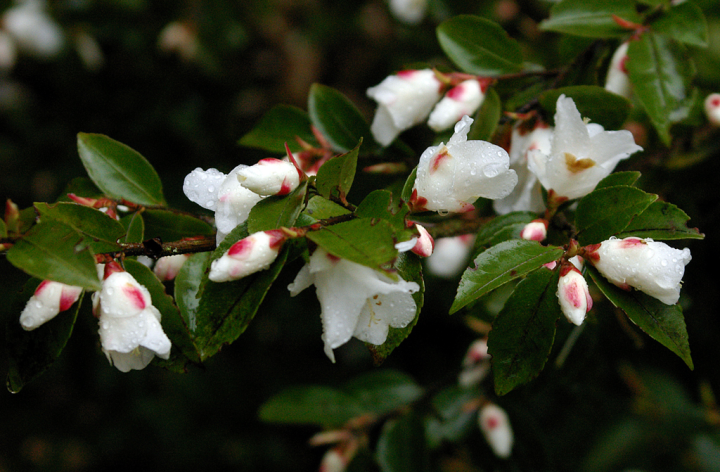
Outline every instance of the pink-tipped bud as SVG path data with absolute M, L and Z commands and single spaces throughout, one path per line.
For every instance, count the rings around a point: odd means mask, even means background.
M 72 193 L 68 193 L 67 196 L 74 202 L 80 205 L 89 207 L 94 208 L 98 200 L 93 198 L 85 197 L 78 196 Z
M 179 254 L 170 256 L 162 257 L 158 259 L 153 269 L 153 271 L 160 281 L 165 281 L 173 280 L 177 275 L 182 267 L 189 257 L 189 254 Z
M 237 175 L 238 180 L 243 187 L 259 195 L 285 195 L 295 190 L 301 181 L 302 175 L 302 171 L 298 170 L 292 163 L 278 159 L 270 158 L 260 160 L 257 164 L 240 170 Z
M 447 92 L 445 96 L 436 105 L 430 115 L 428 121 L 428 126 L 432 129 L 437 132 L 443 131 L 450 128 L 454 125 L 465 115 L 473 115 L 480 106 L 484 100 L 484 94 L 480 82 L 476 79 L 471 79 L 462 82 Z
M 68 310 L 78 299 L 82 291 L 82 287 L 72 286 L 48 280 L 44 280 L 36 289 L 33 295 L 27 303 L 20 317 L 20 323 L 23 328 L 28 331 L 33 330 L 55 317 L 58 313 Z
M 521 239 L 536 241 L 541 242 L 547 238 L 548 221 L 543 219 L 536 219 L 527 224 L 523 229 L 520 234 Z
M 458 382 L 461 387 L 468 388 L 478 384 L 484 379 L 489 371 L 489 362 L 491 357 L 488 353 L 487 339 L 482 338 L 473 342 L 469 348 L 463 360 L 463 368 L 458 378 Z
M 9 199 L 7 199 L 5 207 L 4 219 L 8 232 L 18 232 L 18 222 L 20 214 L 18 206 Z
M 720 126 L 720 93 L 712 93 L 707 96 L 705 100 L 704 105 L 706 116 L 709 122 L 715 126 Z
M 116 261 L 112 261 L 104 264 L 103 275 L 103 279 L 109 278 L 112 274 L 120 272 L 125 272 L 124 268 Z
M 593 304 L 586 281 L 578 269 L 572 263 L 566 262 L 561 267 L 557 294 L 560 306 L 563 313 L 570 322 L 576 325 L 581 325 L 585 318 L 586 313 L 591 309 Z
M 434 240 L 428 232 L 422 225 L 416 224 L 416 228 L 419 230 L 420 236 L 411 251 L 419 256 L 424 257 L 428 257 L 433 254 L 434 246 Z
M 402 162 L 386 162 L 368 166 L 363 168 L 363 172 L 367 173 L 378 174 L 384 174 L 391 175 L 405 173 L 408 171 L 408 165 Z
M 609 91 L 629 99 L 632 94 L 632 85 L 629 79 L 626 64 L 628 57 L 627 52 L 629 43 L 625 42 L 619 46 L 613 55 L 611 61 L 606 78 L 605 89 Z
M 356 438 L 351 436 L 350 438 L 340 443 L 336 446 L 326 452 L 321 462 L 319 470 L 321 472 L 341 472 L 345 471 L 348 465 L 352 460 L 356 454 L 358 449 L 358 442 Z
M 495 454 L 499 457 L 504 459 L 509 457 L 511 453 L 514 441 L 514 435 L 506 412 L 496 404 L 488 403 L 480 409 L 478 417 L 479 426 L 487 442 Z
M 282 231 L 276 230 L 257 232 L 233 244 L 223 256 L 212 262 L 209 279 L 215 282 L 223 282 L 236 280 L 259 271 L 269 268 L 277 257 L 279 250 L 286 238 Z

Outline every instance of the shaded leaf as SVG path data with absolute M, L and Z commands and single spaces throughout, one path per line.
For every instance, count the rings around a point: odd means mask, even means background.
M 382 369 L 373 371 L 355 378 L 343 385 L 343 390 L 356 398 L 360 403 L 365 411 L 380 415 L 384 414 L 418 399 L 423 393 L 423 389 L 409 376 L 401 372 L 389 369 Z
M 197 311 L 200 301 L 196 296 L 198 292 L 208 261 L 210 257 L 210 253 L 198 253 L 192 255 L 183 265 L 175 279 L 174 286 L 174 293 L 175 301 L 178 307 L 186 325 L 192 333 L 197 329 Z
M 616 172 L 612 173 L 600 181 L 594 189 L 597 190 L 604 188 L 618 186 L 633 186 L 637 181 L 641 175 L 641 173 L 636 171 L 626 171 L 624 172 Z
M 334 198 L 344 200 L 351 188 L 355 175 L 359 150 L 362 140 L 350 151 L 344 154 L 333 157 L 323 164 L 318 171 L 317 175 L 316 186 L 319 193 L 324 197 L 329 199 Z
M 403 201 L 393 202 L 393 197 L 391 192 L 387 190 L 375 190 L 366 196 L 357 208 L 355 212 L 356 216 L 363 218 L 377 218 L 382 219 L 390 223 L 393 227 L 395 231 L 396 240 L 400 242 L 409 240 L 418 235 L 417 231 L 413 228 L 407 228 L 406 219 L 409 212 L 409 207 Z
M 271 196 L 263 199 L 253 206 L 247 220 L 248 230 L 251 234 L 256 232 L 276 229 L 282 227 L 292 227 L 301 211 L 307 188 L 307 181 L 303 181 L 295 190 L 289 194 L 284 196 Z
M 485 97 L 481 106 L 475 114 L 474 121 L 468 134 L 467 140 L 477 140 L 490 141 L 496 129 L 502 115 L 502 103 L 498 94 L 493 87 L 486 91 Z
M 430 441 L 440 446 L 442 441 L 457 442 L 467 435 L 472 430 L 477 428 L 477 411 L 466 407 L 477 400 L 477 391 L 469 389 L 464 389 L 458 386 L 450 386 L 437 394 L 433 399 L 432 403 L 441 420 L 432 421 L 427 425 L 426 432 Z
M 707 22 L 701 9 L 696 5 L 689 1 L 679 3 L 669 9 L 656 21 L 650 25 L 653 31 L 664 34 L 678 41 L 700 47 L 707 47 L 708 43 L 708 31 Z
M 119 247 L 118 240 L 125 234 L 125 230 L 121 223 L 96 209 L 71 203 L 59 203 L 55 204 L 35 203 L 35 207 L 40 217 L 41 222 L 53 219 L 69 226 L 83 236 L 83 243 L 88 245 L 94 253 L 99 253 L 117 251 Z
M 377 147 L 369 128 L 363 117 L 352 102 L 340 92 L 330 87 L 316 83 L 311 86 L 308 99 L 308 113 L 313 124 L 330 143 L 334 149 L 344 152 L 354 149 L 363 139 L 366 143 L 366 147 L 370 149 Z
M 398 419 L 388 421 L 384 425 L 377 443 L 376 458 L 382 472 L 430 472 L 430 456 L 427 447 L 423 424 L 420 416 L 413 411 L 411 411 Z
M 136 212 L 121 218 L 120 222 L 124 227 L 126 232 L 124 238 L 122 238 L 122 243 L 139 243 L 144 241 L 144 222 L 140 212 Z
M 277 153 L 286 153 L 285 146 L 286 141 L 292 152 L 302 151 L 301 147 L 295 138 L 296 136 L 314 147 L 319 146 L 312 132 L 310 118 L 306 112 L 298 108 L 287 105 L 277 105 L 267 112 L 253 129 L 239 140 L 238 144 Z
M 690 228 L 686 225 L 690 218 L 685 212 L 671 203 L 656 201 L 651 204 L 648 208 L 631 220 L 629 224 L 621 233 L 617 234 L 617 238 L 624 238 L 630 236 L 635 236 L 643 238 L 651 238 L 657 240 L 692 239 L 703 239 L 704 235 L 696 228 Z
M 614 15 L 631 22 L 638 23 L 642 21 L 636 11 L 634 2 L 623 0 L 564 0 L 553 5 L 550 11 L 550 17 L 540 23 L 540 30 L 557 32 L 580 36 L 602 38 L 628 35 L 628 31 L 613 20 Z
M 531 212 L 512 212 L 507 214 L 499 216 L 482 226 L 476 237 L 472 251 L 473 259 L 480 253 L 489 247 L 511 239 L 518 239 L 520 232 L 524 226 L 539 216 L 535 213 Z
M 213 227 L 207 223 L 195 217 L 169 210 L 154 210 L 145 210 L 142 214 L 145 227 L 144 237 L 147 239 L 159 238 L 164 242 L 178 241 L 185 237 L 214 235 L 215 231 Z
M 417 167 L 415 167 L 410 174 L 407 179 L 403 187 L 401 194 L 402 199 L 407 202 L 411 200 L 413 189 L 415 183 L 417 171 Z
M 319 386 L 295 386 L 285 390 L 271 398 L 260 407 L 259 416 L 262 421 L 275 423 L 315 425 L 328 428 L 341 426 L 349 420 L 362 414 L 364 410 L 360 401 L 352 395 L 331 387 Z
M 0 238 L 3 238 L 7 237 L 8 233 L 7 232 L 7 228 L 5 223 L 1 218 L 0 221 Z
M 571 86 L 545 91 L 538 97 L 543 108 L 548 111 L 548 116 L 552 117 L 553 125 L 557 101 L 561 94 L 572 98 L 583 118 L 589 118 L 591 122 L 602 125 L 607 130 L 615 130 L 620 129 L 627 118 L 632 106 L 631 102 L 620 95 L 610 92 L 599 86 L 581 85 L 577 86 Z

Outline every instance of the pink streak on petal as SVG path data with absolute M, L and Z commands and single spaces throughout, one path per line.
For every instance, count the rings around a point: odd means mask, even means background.
M 122 289 L 123 292 L 127 297 L 130 301 L 137 309 L 142 310 L 146 308 L 146 305 L 143 294 L 138 288 L 130 284 L 126 284 Z
M 250 238 L 246 238 L 239 241 L 232 245 L 228 251 L 227 255 L 234 258 L 239 259 L 249 254 L 252 248 L 254 242 Z
M 447 97 L 457 101 L 462 100 L 462 97 L 465 91 L 463 86 L 462 85 L 458 85 L 447 92 Z

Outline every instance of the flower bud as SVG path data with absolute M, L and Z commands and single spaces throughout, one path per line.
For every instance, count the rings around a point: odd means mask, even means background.
M 586 248 L 585 256 L 605 278 L 620 288 L 627 289 L 634 287 L 670 306 L 678 302 L 685 267 L 691 260 L 690 250 L 686 248 L 682 250 L 675 249 L 664 243 L 633 237 L 622 239 L 611 239 Z
M 705 100 L 704 105 L 706 116 L 709 122 L 715 126 L 720 126 L 720 94 L 716 93 L 712 93 L 707 96 Z
M 389 0 L 389 9 L 393 16 L 399 20 L 407 24 L 414 25 L 419 24 L 425 16 L 428 4 L 428 0 Z
M 173 280 L 177 275 L 182 267 L 189 257 L 189 254 L 179 254 L 177 255 L 167 256 L 159 258 L 154 266 L 153 271 L 160 281 L 165 281 Z
M 270 158 L 260 160 L 256 165 L 246 167 L 239 171 L 237 175 L 238 180 L 242 186 L 261 196 L 274 195 L 286 195 L 298 187 L 302 176 L 301 172 L 291 163 L 282 160 Z
M 548 221 L 543 219 L 536 219 L 527 224 L 521 231 L 520 236 L 522 239 L 540 242 L 544 241 L 547 236 Z
M 458 378 L 458 382 L 461 387 L 468 388 L 478 384 L 483 380 L 489 371 L 489 362 L 491 357 L 488 353 L 487 339 L 482 338 L 473 342 L 469 348 L 463 360 L 463 368 Z
M 58 54 L 62 49 L 64 42 L 64 34 L 60 26 L 47 13 L 45 3 L 40 1 L 25 1 L 7 10 L 2 19 L 2 24 L 4 28 L 16 41 L 19 49 L 40 58 L 49 58 Z
M 160 50 L 169 53 L 173 52 L 178 54 L 182 60 L 189 62 L 193 61 L 197 56 L 199 49 L 199 43 L 196 30 L 185 22 L 173 21 L 165 26 L 161 31 L 159 35 L 157 45 Z
M 225 282 L 239 279 L 269 267 L 277 257 L 280 248 L 286 237 L 280 230 L 271 230 L 262 232 L 256 232 L 232 245 L 222 257 L 212 262 L 209 279 L 214 282 Z
M 618 48 L 612 56 L 610 66 L 607 73 L 605 85 L 605 89 L 628 99 L 632 96 L 632 85 L 629 79 L 626 64 L 628 58 L 627 51 L 629 42 L 623 42 Z
M 513 448 L 514 436 L 510 424 L 509 419 L 505 411 L 496 404 L 488 403 L 480 409 L 478 417 L 479 426 L 486 440 L 495 454 L 499 457 L 505 459 L 509 457 Z
M 422 257 L 428 257 L 433 254 L 434 246 L 434 240 L 425 228 L 421 224 L 416 224 L 416 228 L 419 230 L 420 236 L 411 251 L 416 254 Z
M 439 238 L 435 243 L 432 255 L 426 259 L 426 266 L 428 271 L 436 276 L 444 278 L 453 278 L 459 275 L 467 265 L 467 260 L 471 250 L 474 240 L 471 235 L 462 235 L 462 236 Z
M 36 289 L 33 295 L 28 301 L 20 317 L 20 323 L 23 328 L 28 331 L 33 330 L 53 318 L 60 312 L 68 310 L 78 299 L 82 291 L 82 287 L 72 286 L 49 280 L 44 280 Z
M 464 115 L 472 115 L 481 105 L 484 99 L 484 93 L 478 79 L 471 79 L 463 82 L 448 91 L 446 95 L 435 106 L 429 117 L 428 126 L 436 132 L 440 132 L 450 128 L 461 119 Z
M 571 323 L 580 326 L 584 320 L 585 314 L 591 309 L 593 304 L 586 281 L 580 272 L 573 264 L 568 262 L 561 265 L 557 294 L 562 312 Z

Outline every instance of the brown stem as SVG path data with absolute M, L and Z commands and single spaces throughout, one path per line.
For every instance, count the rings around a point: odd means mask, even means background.
M 141 243 L 129 243 L 121 244 L 120 250 L 110 253 L 96 254 L 96 262 L 101 263 L 106 263 L 121 255 L 128 256 L 133 256 L 144 255 L 155 259 L 166 256 L 200 252 L 208 252 L 214 250 L 216 246 L 216 239 L 214 235 L 209 236 L 200 236 L 195 238 L 165 243 L 162 243 L 159 238 L 147 240 Z

